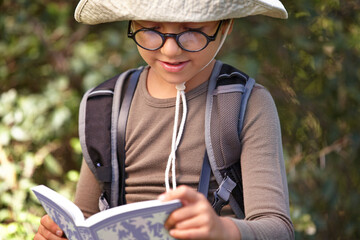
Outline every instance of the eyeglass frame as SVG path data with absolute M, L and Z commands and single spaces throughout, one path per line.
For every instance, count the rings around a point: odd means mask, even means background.
M 155 51 L 163 47 L 167 38 L 174 38 L 178 46 L 183 50 L 189 52 L 197 52 L 201 51 L 207 47 L 210 42 L 215 41 L 216 38 L 221 26 L 224 21 L 225 20 L 220 20 L 220 22 L 218 26 L 214 35 L 210 36 L 203 32 L 198 30 L 189 30 L 181 32 L 177 34 L 171 33 L 162 33 L 154 29 L 150 28 L 141 28 L 138 30 L 134 32 L 131 31 L 131 26 L 132 20 L 129 21 L 127 37 L 133 39 L 136 44 L 140 47 L 146 50 L 153 51 Z M 189 32 L 196 32 L 202 34 L 207 40 L 205 46 L 198 50 L 189 50 L 183 47 L 179 41 L 180 36 Z M 140 32 L 141 31 L 150 31 L 154 32 L 159 35 L 162 39 L 162 44 L 157 48 L 153 49 L 149 49 L 142 46 L 136 41 L 135 37 L 136 33 Z

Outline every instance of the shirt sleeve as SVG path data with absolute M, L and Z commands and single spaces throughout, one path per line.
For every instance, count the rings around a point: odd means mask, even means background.
M 244 122 L 244 126 L 241 136 L 242 151 L 241 158 L 245 215 L 245 219 L 241 220 L 232 218 L 239 229 L 243 239 L 294 239 L 294 231 L 289 212 L 289 202 L 287 182 L 283 156 L 280 124 L 275 104 L 271 96 L 267 90 L 260 85 L 256 85 L 249 99 Z
M 96 213 L 100 211 L 98 207 L 98 203 L 101 192 L 100 186 L 94 175 L 89 168 L 85 161 L 83 159 L 80 173 L 80 177 L 77 185 L 74 202 L 80 209 L 83 213 L 86 219 L 87 218 Z

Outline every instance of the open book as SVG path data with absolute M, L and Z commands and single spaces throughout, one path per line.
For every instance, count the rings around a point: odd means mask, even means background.
M 152 200 L 129 204 L 113 208 L 97 213 L 85 220 L 81 210 L 72 202 L 56 192 L 43 185 L 39 185 L 31 189 L 35 194 L 41 203 L 47 213 L 59 226 L 65 233 L 68 239 L 73 240 L 98 240 L 137 239 L 172 239 L 164 227 L 164 223 L 170 213 L 181 206 L 181 202 L 177 200 L 166 202 L 162 202 L 158 200 Z

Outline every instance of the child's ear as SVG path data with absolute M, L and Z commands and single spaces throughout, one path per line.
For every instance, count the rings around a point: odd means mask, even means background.
M 232 31 L 234 22 L 233 19 L 229 19 L 231 20 L 226 21 L 223 27 L 222 28 L 222 34 L 226 34 L 225 33 L 229 23 L 230 25 L 227 35 L 229 35 Z

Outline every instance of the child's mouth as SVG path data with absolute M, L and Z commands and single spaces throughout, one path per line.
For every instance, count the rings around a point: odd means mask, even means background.
M 160 61 L 160 63 L 165 70 L 169 72 L 180 72 L 185 66 L 188 62 L 189 61 L 177 62 L 170 62 Z

